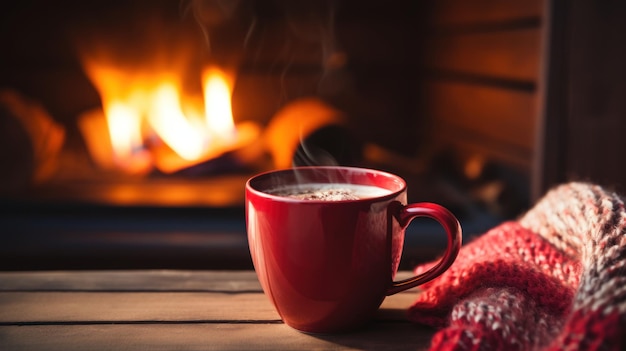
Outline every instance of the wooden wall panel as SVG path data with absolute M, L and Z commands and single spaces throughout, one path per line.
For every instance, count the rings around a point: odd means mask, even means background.
M 541 16 L 543 11 L 543 0 L 529 0 L 519 1 L 497 0 L 474 0 L 470 1 L 460 0 L 439 0 L 434 3 L 432 21 L 438 26 L 450 26 L 484 24 L 486 22 L 501 22 Z
M 503 163 L 528 173 L 532 165 L 534 146 L 536 97 L 533 93 L 460 83 L 434 82 L 428 85 L 427 97 L 431 106 L 431 116 L 434 120 L 433 132 L 437 149 L 453 149 L 463 159 L 476 155 Z
M 545 85 L 543 92 L 544 103 L 541 119 L 543 134 L 549 136 L 542 139 L 542 157 L 538 160 L 535 172 L 534 195 L 537 199 L 549 189 L 558 184 L 574 180 L 592 182 L 603 185 L 622 194 L 626 193 L 626 169 L 623 140 L 626 133 L 626 71 L 623 66 L 626 59 L 626 48 L 623 44 L 626 39 L 626 1 L 560 1 L 552 0 L 548 11 L 550 26 L 547 54 Z
M 451 33 L 433 36 L 428 46 L 429 50 L 425 53 L 424 62 L 427 68 L 442 71 L 451 71 L 475 75 L 481 75 L 506 79 L 534 82 L 538 77 L 541 47 L 540 42 L 541 34 L 539 28 L 522 28 L 524 29 L 490 32 Z
M 464 130 L 477 136 L 481 136 L 502 144 L 507 144 L 530 153 L 533 148 L 534 140 L 534 129 L 535 97 L 532 93 L 468 84 L 440 82 L 428 84 L 427 94 L 431 105 L 431 112 L 439 133 L 446 134 L 449 129 Z
M 539 102 L 537 90 L 543 58 L 543 36 L 544 0 L 514 1 L 479 0 L 475 1 L 443 0 L 434 3 L 422 60 L 423 79 L 420 94 L 421 111 L 428 117 L 433 128 L 430 136 L 435 146 L 435 150 L 452 149 L 462 158 L 478 154 L 492 160 L 520 169 L 530 176 L 534 162 Z

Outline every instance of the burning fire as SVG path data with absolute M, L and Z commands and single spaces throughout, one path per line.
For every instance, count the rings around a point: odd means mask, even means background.
M 202 73 L 203 101 L 183 94 L 180 83 L 174 74 L 135 74 L 94 61 L 87 61 L 84 68 L 100 94 L 103 106 L 101 110 L 91 111 L 81 116 L 79 125 L 93 159 L 101 167 L 107 169 L 117 169 L 134 174 L 144 174 L 155 168 L 168 174 L 219 156 L 247 145 L 259 135 L 259 127 L 251 122 L 235 124 L 232 113 L 231 98 L 234 78 L 218 67 L 208 67 Z

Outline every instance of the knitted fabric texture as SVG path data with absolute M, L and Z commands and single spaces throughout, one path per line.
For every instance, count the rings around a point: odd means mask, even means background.
M 619 196 L 596 185 L 583 183 L 568 183 L 552 189 L 530 210 L 518 220 L 501 224 L 463 247 L 452 267 L 438 278 L 422 286 L 423 290 L 409 310 L 409 320 L 440 328 L 431 341 L 430 350 L 621 350 L 625 348 L 626 318 L 626 212 Z M 427 264 L 415 268 L 419 274 L 431 265 Z

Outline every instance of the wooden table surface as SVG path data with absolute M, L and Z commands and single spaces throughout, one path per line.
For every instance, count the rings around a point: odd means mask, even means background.
M 418 292 L 414 290 L 387 297 L 373 322 L 361 330 L 344 334 L 312 335 L 299 332 L 283 324 L 270 302 L 264 295 L 254 272 L 250 271 L 74 271 L 0 272 L 0 350 L 234 350 L 423 350 L 428 348 L 434 330 L 406 321 L 406 311 Z

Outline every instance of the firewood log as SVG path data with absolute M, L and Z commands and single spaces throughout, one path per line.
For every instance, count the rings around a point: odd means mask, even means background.
M 56 168 L 58 156 L 61 150 L 65 137 L 65 129 L 53 119 L 40 104 L 12 90 L 1 90 L 0 95 L 0 193 L 5 194 L 18 192 L 31 185 L 43 182 L 52 176 Z

